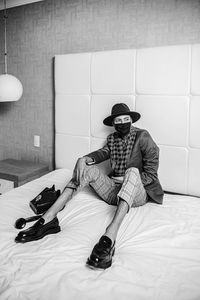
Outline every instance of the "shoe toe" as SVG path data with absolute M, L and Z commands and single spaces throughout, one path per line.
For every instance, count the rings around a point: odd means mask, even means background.
M 20 232 L 19 232 L 15 239 L 15 242 L 18 243 L 22 243 L 26 242 L 26 237 L 28 236 L 27 233 L 26 233 L 22 231 Z

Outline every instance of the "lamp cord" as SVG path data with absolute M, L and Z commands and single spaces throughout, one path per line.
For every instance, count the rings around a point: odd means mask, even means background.
M 5 74 L 7 74 L 7 19 L 8 17 L 6 7 L 6 0 L 4 0 L 4 32 L 5 46 L 4 51 L 5 67 Z

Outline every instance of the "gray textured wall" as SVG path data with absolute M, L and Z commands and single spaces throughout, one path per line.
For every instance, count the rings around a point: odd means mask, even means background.
M 193 43 L 200 43 L 200 0 L 46 0 L 45 1 L 15 8 L 9 9 L 8 30 L 8 48 L 9 52 L 8 63 L 8 72 L 17 76 L 23 82 L 24 94 L 20 101 L 13 103 L 0 103 L 0 159 L 4 159 L 9 157 L 27 159 L 47 163 L 52 169 L 53 161 L 53 109 L 54 105 L 53 82 L 53 58 L 55 54 L 117 49 L 146 47 Z M 0 48 L 1 52 L 0 63 L 0 71 L 3 70 L 3 22 L 1 17 L 0 26 Z M 41 135 L 41 147 L 36 149 L 33 145 L 33 134 Z

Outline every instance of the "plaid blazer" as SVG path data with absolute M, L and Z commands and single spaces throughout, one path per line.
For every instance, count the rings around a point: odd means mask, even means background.
M 131 167 L 135 167 L 139 170 L 142 182 L 147 193 L 150 199 L 158 203 L 158 204 L 162 204 L 163 198 L 164 193 L 158 178 L 158 174 L 157 173 L 159 165 L 159 148 L 153 140 L 147 130 L 142 129 L 135 127 L 133 127 L 136 132 L 136 136 L 134 144 L 129 158 L 127 162 L 127 169 Z M 94 159 L 95 163 L 97 164 L 111 158 L 111 152 L 109 147 L 107 142 L 104 147 L 96 151 L 92 152 L 86 155 Z M 109 176 L 113 173 L 111 172 Z

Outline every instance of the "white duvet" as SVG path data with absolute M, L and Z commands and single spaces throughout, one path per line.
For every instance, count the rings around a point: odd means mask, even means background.
M 94 245 L 99 239 L 112 218 L 116 207 L 108 205 L 102 201 L 88 188 L 78 194 L 58 216 L 61 229 L 60 233 L 47 236 L 40 240 L 24 244 L 15 244 L 14 239 L 18 232 L 13 225 L 16 219 L 20 217 L 28 217 L 34 214 L 29 207 L 29 201 L 35 197 L 44 187 L 55 184 L 57 189 L 63 189 L 71 174 L 65 169 L 61 169 L 52 172 L 36 180 L 14 190 L 0 197 L 0 300 L 80 300 L 124 300 L 200 300 L 200 199 L 195 197 L 171 195 L 165 195 L 163 205 L 149 203 L 145 206 L 130 210 L 121 226 L 116 243 L 116 249 L 112 267 L 106 270 L 96 271 L 87 268 L 85 263 Z M 26 228 L 32 224 L 28 223 Z

